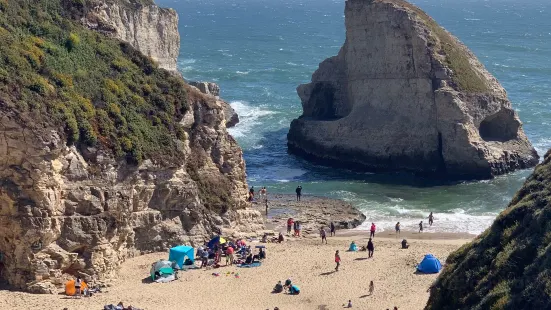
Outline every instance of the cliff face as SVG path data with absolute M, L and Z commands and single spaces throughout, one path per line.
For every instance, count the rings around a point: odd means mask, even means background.
M 265 228 L 259 212 L 245 209 L 247 188 L 242 150 L 227 132 L 223 106 L 213 97 L 204 95 L 175 76 L 157 67 L 132 47 L 86 29 L 72 20 L 83 10 L 69 11 L 62 0 L 32 3 L 25 2 L 0 2 L 0 39 L 5 43 L 0 48 L 0 89 L 0 278 L 15 287 L 38 293 L 54 293 L 71 276 L 80 275 L 88 282 L 110 278 L 126 258 L 148 251 L 164 251 L 171 246 L 184 243 L 195 244 L 206 240 L 215 233 L 231 236 L 255 235 Z M 34 32 L 46 26 L 49 32 Z
M 82 22 L 91 29 L 102 32 L 120 40 L 127 42 L 147 56 L 151 57 L 160 67 L 170 71 L 177 72 L 177 59 L 179 55 L 180 43 L 180 36 L 178 30 L 178 14 L 172 9 L 160 8 L 151 1 L 145 1 L 141 3 L 129 0 L 91 0 L 88 5 L 87 12 L 82 18 Z
M 513 109 L 504 89 L 467 48 L 418 8 L 402 0 L 347 0 L 345 10 L 346 40 L 338 55 L 323 61 L 312 77 L 312 82 L 299 86 L 297 90 L 303 106 L 303 115 L 292 122 L 288 137 L 289 150 L 310 159 L 329 164 L 376 171 L 402 170 L 454 178 L 487 178 L 537 164 L 538 156 L 523 132 L 520 120 Z
M 226 121 L 226 127 L 229 128 L 234 127 L 239 121 L 239 116 L 227 101 L 221 100 L 219 96 L 220 94 L 220 87 L 215 83 L 211 82 L 207 82 L 189 81 L 188 84 L 196 88 L 202 93 L 214 97 L 223 108 L 224 114 Z
M 496 219 L 492 226 L 472 242 L 464 246 L 449 256 L 443 271 L 431 288 L 427 309 L 551 309 L 551 294 L 549 289 L 551 285 L 551 204 L 549 200 L 551 196 L 551 150 L 540 165 L 536 167 L 534 172 L 526 181 L 507 208 Z

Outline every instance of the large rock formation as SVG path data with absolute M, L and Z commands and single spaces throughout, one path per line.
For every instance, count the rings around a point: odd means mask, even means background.
M 520 120 L 513 109 L 504 89 L 467 48 L 418 8 L 402 0 L 347 0 L 345 10 L 346 40 L 338 55 L 323 61 L 312 77 L 312 82 L 299 86 L 297 90 L 303 104 L 303 115 L 292 122 L 288 137 L 288 146 L 290 151 L 310 159 L 330 164 L 374 171 L 408 171 L 451 178 L 485 178 L 536 165 L 538 161 L 538 155 L 523 132 Z
M 81 275 L 87 282 L 111 278 L 124 259 L 148 251 L 163 251 L 176 244 L 197 244 L 220 232 L 226 236 L 253 236 L 263 231 L 264 225 L 260 212 L 245 208 L 247 188 L 242 150 L 227 132 L 223 107 L 216 98 L 204 95 L 175 76 L 159 69 L 140 53 L 126 44 L 93 33 L 70 20 L 88 8 L 78 6 L 74 11 L 62 0 L 43 3 L 16 2 L 0 3 L 0 40 L 10 43 L 0 47 L 0 53 L 12 61 L 0 60 L 0 278 L 15 287 L 38 293 L 54 293 L 68 276 Z M 52 34 L 44 33 L 35 35 L 32 31 L 43 25 L 45 19 Z M 54 19 L 48 19 L 51 13 L 64 13 Z M 67 42 L 57 40 L 57 35 L 67 36 Z M 63 29 L 67 24 L 73 29 L 70 34 Z M 38 55 L 35 60 L 27 49 Z M 82 3 L 71 0 L 70 6 Z
M 226 121 L 226 127 L 229 128 L 234 127 L 239 121 L 239 116 L 227 101 L 221 100 L 219 96 L 220 94 L 220 88 L 217 84 L 212 82 L 208 82 L 188 81 L 189 85 L 195 87 L 204 94 L 209 95 L 215 97 L 218 102 L 223 108 L 224 114 Z
M 536 167 L 534 172 L 526 181 L 507 208 L 497 218 L 491 227 L 473 241 L 450 255 L 441 274 L 431 288 L 429 300 L 426 309 L 516 309 L 551 309 L 551 204 L 549 198 L 551 194 L 551 150 L 545 156 L 543 163 Z
M 102 32 L 120 40 L 127 42 L 158 63 L 160 67 L 177 73 L 177 59 L 179 55 L 180 43 L 180 36 L 178 30 L 178 16 L 175 10 L 168 8 L 160 8 L 151 0 L 89 0 L 90 2 L 86 8 L 86 14 L 81 15 L 81 21 L 91 29 Z

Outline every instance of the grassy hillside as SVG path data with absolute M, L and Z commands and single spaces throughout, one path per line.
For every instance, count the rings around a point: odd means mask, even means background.
M 59 130 L 71 145 L 104 147 L 120 158 L 125 158 L 132 163 L 138 163 L 148 157 L 160 163 L 173 163 L 181 160 L 176 139 L 185 139 L 185 133 L 177 122 L 189 107 L 186 101 L 186 94 L 182 80 L 159 68 L 149 59 L 128 45 L 84 28 L 70 17 L 88 9 L 90 0 L 0 0 L 0 85 L 0 109 L 6 111 L 16 111 L 23 122 L 36 129 L 53 127 Z M 131 3 L 149 3 L 149 0 L 132 0 Z
M 544 162 L 539 165 L 518 192 L 506 210 L 499 215 L 491 227 L 471 243 L 464 246 L 449 256 L 446 267 L 431 290 L 431 295 L 426 309 L 551 309 L 551 150 L 546 154 Z

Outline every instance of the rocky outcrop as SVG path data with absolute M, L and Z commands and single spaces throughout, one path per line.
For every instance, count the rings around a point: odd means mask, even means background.
M 227 101 L 221 100 L 219 96 L 220 94 L 220 87 L 216 83 L 210 82 L 206 82 L 188 81 L 188 84 L 196 88 L 204 94 L 215 97 L 218 102 L 223 108 L 224 114 L 226 121 L 226 127 L 229 128 L 234 127 L 239 121 L 239 116 Z
M 402 0 L 347 0 L 345 10 L 346 40 L 338 55 L 323 61 L 312 77 L 312 82 L 299 86 L 297 90 L 303 106 L 303 115 L 292 122 L 288 137 L 288 146 L 290 151 L 310 159 L 337 166 L 374 171 L 408 171 L 424 174 L 463 179 L 475 178 L 484 179 L 515 170 L 535 166 L 538 162 L 538 155 L 523 132 L 521 123 L 503 88 L 466 47 L 418 8 Z
M 170 246 L 183 243 L 192 244 L 205 241 L 213 232 L 221 232 L 226 236 L 255 235 L 264 228 L 260 212 L 244 208 L 247 189 L 242 152 L 235 140 L 226 132 L 222 108 L 217 101 L 189 88 L 188 93 L 192 109 L 181 119 L 188 139 L 182 142 L 181 149 L 185 164 L 168 167 L 155 166 L 148 159 L 138 167 L 129 165 L 96 148 L 79 149 L 67 145 L 57 131 L 30 127 L 24 117 L 16 113 L 3 110 L 0 114 L 0 229 L 1 274 L 12 286 L 39 293 L 52 293 L 62 284 L 67 274 L 84 276 L 87 281 L 112 277 L 121 263 L 127 258 L 143 252 L 164 251 Z
M 497 217 L 492 226 L 470 243 L 465 245 L 450 255 L 441 274 L 430 289 L 430 297 L 425 310 L 440 309 L 551 309 L 551 295 L 549 291 L 551 284 L 551 204 L 549 200 L 551 189 L 551 151 L 548 151 L 543 162 L 539 165 L 517 193 L 507 208 Z
M 83 9 L 82 22 L 89 28 L 106 34 L 128 43 L 157 62 L 160 67 L 177 73 L 177 59 L 179 55 L 180 43 L 180 36 L 178 30 L 178 16 L 175 10 L 171 9 L 160 8 L 151 1 L 115 0 L 91 0 L 89 6 Z

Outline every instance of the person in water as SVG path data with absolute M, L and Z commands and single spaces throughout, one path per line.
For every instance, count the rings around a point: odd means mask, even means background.
M 340 264 L 341 260 L 338 249 L 335 254 L 335 262 L 336 264 L 335 271 L 338 271 Z
M 336 232 L 335 230 L 335 226 L 333 222 L 331 222 L 330 225 L 330 236 L 335 236 Z
M 395 225 L 396 236 L 400 235 L 400 222 L 396 222 L 398 223 Z
M 419 226 L 419 232 L 420 234 L 423 230 L 423 221 L 420 221 Z
M 434 218 L 433 216 L 433 212 L 432 211 L 429 215 L 428 219 L 429 221 L 429 226 L 432 226 Z
M 297 201 L 300 201 L 301 199 L 302 186 L 300 184 L 298 187 L 297 185 L 296 191 L 295 189 L 297 197 Z
M 374 249 L 374 245 L 371 238 L 370 238 L 367 245 L 368 254 L 368 258 L 372 258 L 373 257 Z

